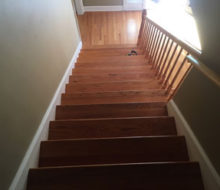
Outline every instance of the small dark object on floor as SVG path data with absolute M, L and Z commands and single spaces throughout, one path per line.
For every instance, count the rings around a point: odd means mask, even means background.
M 127 56 L 132 56 L 136 55 L 137 56 L 138 55 L 136 51 L 135 50 L 131 50 L 131 52 L 127 54 L 129 55 Z

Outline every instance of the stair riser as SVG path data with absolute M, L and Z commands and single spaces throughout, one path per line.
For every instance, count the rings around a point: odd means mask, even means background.
M 114 137 L 118 137 L 141 136 L 148 136 L 171 135 L 176 135 L 176 131 L 174 119 L 169 117 L 159 118 L 148 118 L 126 119 L 114 119 L 98 120 L 64 121 L 54 121 L 50 123 L 49 134 L 49 140 L 63 139 L 86 138 L 95 138 Z
M 167 98 L 162 96 L 160 97 L 155 97 L 149 96 L 151 97 L 145 96 L 140 96 L 134 97 L 136 96 L 130 97 L 128 96 L 124 98 L 122 97 L 107 97 L 93 98 L 95 97 L 85 98 L 80 97 L 78 98 L 73 96 L 73 97 L 67 95 L 63 95 L 65 96 L 62 96 L 61 105 L 85 105 L 90 104 L 88 105 L 95 104 L 105 104 L 128 103 L 135 103 L 154 102 L 162 102 L 162 101 L 166 102 L 167 100 Z
M 129 48 L 131 49 L 111 49 L 101 50 L 103 49 L 99 50 L 81 50 L 80 54 L 80 58 L 81 57 L 89 55 L 104 56 L 112 56 L 116 55 L 121 56 L 125 55 L 123 56 L 129 55 L 127 54 L 131 52 L 131 50 L 135 50 L 138 54 L 139 55 L 141 55 L 143 52 L 144 51 L 139 49 L 135 49 Z
M 152 103 L 153 104 L 143 103 L 136 103 L 134 104 L 116 104 L 94 105 L 90 105 L 68 106 L 57 106 L 56 113 L 56 118 L 57 120 L 66 119 L 73 119 L 94 118 L 112 118 L 117 117 L 115 118 L 124 117 L 135 117 L 156 116 L 167 116 L 167 111 L 166 106 L 159 105 Z
M 64 105 L 73 105 L 98 104 L 119 103 L 132 103 L 153 102 L 162 102 L 162 101 L 166 102 L 167 100 L 164 90 L 151 90 L 146 91 L 134 91 L 114 92 L 110 92 L 90 93 L 75 93 L 71 94 L 67 93 L 66 94 L 62 94 L 61 104 Z
M 182 164 L 155 164 L 145 165 L 111 166 L 67 168 L 39 169 L 34 169 L 30 170 L 28 183 L 27 190 L 46 190 L 50 189 L 57 190 L 68 190 L 72 189 L 89 190 L 87 189 L 95 190 L 106 189 L 104 190 L 123 189 L 137 189 L 160 190 L 204 190 L 201 177 L 199 165 L 195 163 L 184 163 Z
M 99 57 L 95 56 L 79 57 L 77 60 L 77 62 L 105 62 L 129 62 L 129 61 L 133 62 L 144 61 L 146 62 L 145 56 L 138 55 L 140 56 L 97 56 Z
M 139 138 L 132 137 L 128 138 L 97 139 L 88 140 L 84 139 L 83 140 L 45 141 L 41 143 L 39 166 L 41 167 L 56 166 L 81 165 L 106 164 L 128 163 L 155 162 L 183 161 L 187 161 L 189 160 L 184 137 L 149 137 Z
M 149 71 L 149 67 L 143 66 L 130 66 L 128 67 L 109 67 L 111 68 L 103 67 L 77 67 L 74 69 L 73 70 L 72 74 L 79 73 L 91 73 L 93 74 L 98 73 L 96 74 L 105 73 L 114 73 L 114 72 L 118 73 L 122 73 L 139 72 L 143 72 L 143 71 L 147 73 L 147 72 L 151 72 Z
M 103 92 L 120 91 L 118 92 L 125 91 L 144 91 L 150 89 L 159 89 L 160 86 L 159 85 L 157 81 L 156 81 L 150 80 L 152 81 L 138 82 L 120 82 L 98 83 L 89 83 L 77 82 L 66 85 L 66 93 L 74 93 L 78 92 L 83 93 L 81 92 L 90 93 Z
M 133 61 L 117 62 L 113 62 L 111 63 L 103 61 L 104 62 L 95 62 L 97 61 L 91 62 L 78 62 L 76 63 L 76 67 L 80 66 L 81 67 L 90 67 L 97 66 L 101 67 L 103 66 L 107 66 L 111 65 L 113 67 L 120 66 L 124 67 L 129 66 L 144 66 L 148 65 L 146 61 L 147 60 L 140 60 L 142 61 L 134 62 L 135 61 L 131 62 Z
M 95 51 L 91 52 L 83 52 L 83 50 L 80 54 L 80 58 L 86 58 L 95 56 L 95 57 L 99 56 L 101 57 L 106 56 L 104 57 L 120 56 L 128 56 L 128 54 L 132 51 L 130 50 L 126 50 L 128 51 L 118 52 L 110 51 L 94 52 Z M 143 57 L 143 51 L 139 51 L 139 53 L 137 50 L 137 54 L 140 56 L 141 54 Z M 135 55 L 130 55 L 133 56 L 137 56 Z
M 91 65 L 95 63 L 98 65 L 103 64 L 104 67 L 104 65 L 119 66 L 126 66 L 126 64 L 133 66 L 135 66 L 137 63 L 137 67 L 140 63 L 141 65 L 143 64 L 145 65 L 149 63 L 149 61 L 143 58 L 141 58 L 137 60 L 129 58 L 130 59 L 115 60 L 111 58 L 107 59 L 97 59 L 99 58 L 93 59 L 89 58 L 85 59 L 86 58 L 82 59 L 77 59 L 77 61 L 76 65 L 81 64 L 87 63 L 85 64 L 91 64 Z
M 152 77 L 154 77 L 154 73 L 147 73 L 149 74 L 143 73 L 123 73 L 113 73 L 107 74 L 109 73 L 97 75 L 93 74 L 81 73 L 79 73 L 69 77 L 71 78 L 69 79 L 70 83 L 73 82 L 94 82 L 107 81 L 105 82 L 114 81 L 126 81 L 131 80 L 129 81 L 136 80 L 152 80 Z

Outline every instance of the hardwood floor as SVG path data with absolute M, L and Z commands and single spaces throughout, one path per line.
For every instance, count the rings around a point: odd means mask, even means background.
M 116 12 L 87 12 L 83 15 L 78 16 L 80 30 L 84 48 L 90 48 L 95 46 L 104 45 L 108 46 L 115 45 L 136 44 L 138 36 L 141 20 L 141 11 L 124 11 L 120 12 L 118 11 Z

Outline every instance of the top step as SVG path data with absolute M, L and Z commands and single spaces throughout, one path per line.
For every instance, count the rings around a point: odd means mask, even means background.
M 83 49 L 81 50 L 96 50 L 111 49 L 118 49 L 129 48 L 127 49 L 137 48 L 137 44 L 115 44 L 111 45 L 98 45 L 88 46 L 90 47 L 83 46 Z
M 118 48 L 116 49 L 113 48 L 109 49 L 95 49 L 85 50 L 81 50 L 80 56 L 89 56 L 87 55 L 96 56 L 115 56 L 122 55 L 127 56 L 133 49 L 136 53 L 137 52 L 138 55 L 142 55 L 143 53 L 143 51 L 139 49 L 135 48 Z

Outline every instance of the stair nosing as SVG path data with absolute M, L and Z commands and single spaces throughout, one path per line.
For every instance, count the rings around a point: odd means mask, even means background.
M 91 138 L 83 138 L 77 139 L 79 138 L 69 139 L 61 139 L 51 140 L 47 140 L 41 141 L 41 143 L 54 142 L 67 142 L 84 141 L 100 141 L 109 140 L 113 140 L 117 139 L 115 140 L 132 139 L 165 139 L 169 138 L 176 139 L 181 139 L 185 140 L 185 136 L 171 135 L 158 135 L 154 136 L 136 136 L 120 137 L 107 137 L 93 138 L 89 137 Z
M 104 164 L 98 164 L 82 165 L 78 165 L 60 166 L 44 166 L 35 168 L 31 168 L 31 170 L 36 170 L 53 169 L 59 169 L 70 168 L 68 169 L 75 168 L 88 168 L 103 167 L 120 166 L 133 166 L 140 165 L 138 166 L 145 165 L 168 165 L 166 164 L 175 165 L 185 165 L 183 164 L 190 165 L 194 165 L 194 164 L 198 165 L 200 164 L 196 161 L 166 161 L 162 162 L 142 162 L 122 163 Z

